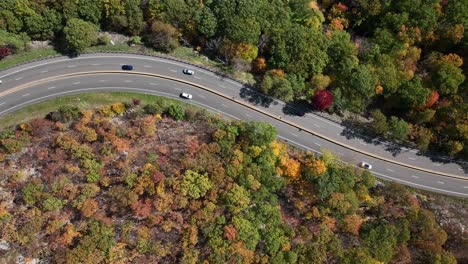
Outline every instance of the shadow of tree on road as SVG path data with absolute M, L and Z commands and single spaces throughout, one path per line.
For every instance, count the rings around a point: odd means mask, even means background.
M 272 104 L 276 105 L 277 104 L 278 104 L 274 99 L 267 96 L 263 95 L 256 91 L 251 88 L 245 87 L 245 86 L 241 88 L 239 96 L 243 99 L 244 99 L 255 105 L 259 105 L 267 108 Z
M 306 114 L 307 113 L 312 111 L 312 108 L 309 102 L 305 100 L 299 100 L 287 103 L 286 103 L 282 110 L 285 115 L 298 116 L 302 116 Z

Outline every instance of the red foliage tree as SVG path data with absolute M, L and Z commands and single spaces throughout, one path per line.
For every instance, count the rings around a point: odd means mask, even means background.
M 434 90 L 428 98 L 425 105 L 424 104 L 424 108 L 429 108 L 433 106 L 438 100 L 439 98 L 439 94 L 438 92 Z
M 141 100 L 136 98 L 133 98 L 132 101 L 135 106 L 137 106 L 141 104 Z
M 137 217 L 146 218 L 150 215 L 152 207 L 152 204 L 150 200 L 149 199 L 145 199 L 145 201 L 139 200 L 133 203 L 131 206 L 134 212 Z
M 333 94 L 330 92 L 326 90 L 317 90 L 315 93 L 313 100 L 313 104 L 316 109 L 322 111 L 330 107 L 333 102 Z
M 159 182 L 160 181 L 165 177 L 163 173 L 157 170 L 153 173 L 153 179 L 155 183 Z
M 0 48 L 0 59 L 2 59 L 8 56 L 9 54 L 10 56 L 11 50 L 9 47 L 5 46 L 1 47 Z

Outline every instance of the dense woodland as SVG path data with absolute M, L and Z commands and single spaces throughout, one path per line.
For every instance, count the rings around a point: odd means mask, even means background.
M 433 213 L 422 206 L 420 198 L 400 185 L 378 182 L 370 172 L 344 165 L 330 152 L 324 151 L 321 157 L 289 147 L 276 140 L 277 130 L 267 123 L 228 121 L 194 108 L 187 108 L 165 101 L 143 106 L 138 99 L 132 103 L 118 103 L 92 110 L 65 106 L 48 115 L 0 132 L 0 263 L 13 263 L 17 258 L 48 263 L 357 263 L 456 263 L 454 256 L 443 247 L 448 235 L 437 223 Z
M 468 108 L 466 102 L 467 84 L 463 70 L 463 59 L 467 52 L 468 0 L 346 0 L 342 1 L 326 0 L 317 2 L 305 0 L 232 0 L 228 1 L 196 0 L 4 0 L 0 2 L 0 58 L 25 49 L 25 43 L 31 40 L 53 40 L 59 50 L 78 52 L 91 45 L 109 43 L 109 38 L 105 36 L 98 38 L 96 31 L 114 31 L 131 36 L 134 44 L 143 44 L 165 52 L 170 52 L 180 45 L 189 46 L 238 70 L 251 72 L 256 76 L 258 88 L 265 93 L 289 102 L 308 102 L 317 109 L 338 113 L 349 111 L 372 117 L 374 122 L 366 129 L 385 138 L 402 142 L 412 142 L 423 151 L 430 149 L 466 159 L 468 155 Z

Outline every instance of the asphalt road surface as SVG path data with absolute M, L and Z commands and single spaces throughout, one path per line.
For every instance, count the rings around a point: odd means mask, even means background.
M 397 155 L 388 150 L 388 145 L 371 142 L 355 137 L 350 137 L 343 126 L 312 113 L 301 116 L 286 114 L 284 102 L 274 101 L 265 106 L 261 103 L 262 99 L 257 94 L 246 88 L 240 83 L 222 77 L 210 72 L 175 61 L 159 58 L 135 55 L 113 54 L 88 54 L 73 59 L 62 57 L 25 64 L 0 72 L 0 78 L 3 82 L 0 86 L 0 116 L 25 106 L 55 97 L 72 94 L 99 91 L 125 91 L 158 95 L 181 100 L 178 95 L 183 91 L 193 95 L 193 99 L 185 101 L 236 119 L 262 121 L 268 122 L 277 127 L 279 138 L 299 147 L 318 153 L 323 149 L 331 150 L 344 161 L 355 166 L 363 160 L 373 165 L 372 171 L 377 177 L 398 182 L 414 187 L 461 197 L 468 197 L 468 175 L 462 166 L 445 159 L 443 163 L 433 161 L 430 157 L 420 155 L 417 150 L 402 148 Z M 157 74 L 162 78 L 121 71 L 122 64 L 132 64 L 135 72 Z M 181 72 L 185 68 L 195 69 L 195 75 L 185 75 Z M 211 89 L 211 91 L 182 82 L 188 82 Z M 118 71 L 118 73 L 97 73 L 100 71 Z M 326 137 L 332 141 L 311 134 L 310 132 Z

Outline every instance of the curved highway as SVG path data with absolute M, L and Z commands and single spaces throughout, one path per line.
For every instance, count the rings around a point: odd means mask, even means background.
M 166 59 L 136 55 L 114 54 L 89 54 L 74 58 L 60 57 L 22 65 L 0 72 L 0 78 L 3 82 L 0 86 L 0 115 L 12 112 L 24 106 L 55 97 L 71 94 L 98 91 L 127 91 L 159 95 L 176 99 L 181 91 L 191 93 L 194 97 L 189 102 L 236 119 L 263 121 L 271 123 L 277 127 L 280 138 L 296 146 L 316 152 L 322 149 L 330 149 L 344 161 L 354 165 L 364 160 L 373 165 L 372 172 L 378 177 L 414 187 L 461 197 L 468 197 L 468 176 L 459 164 L 434 162 L 428 157 L 417 155 L 417 151 L 406 149 L 395 156 L 383 146 L 370 144 L 356 138 L 348 139 L 344 133 L 345 128 L 312 113 L 302 117 L 283 114 L 284 103 L 275 100 L 267 107 L 255 102 L 259 98 L 237 82 L 219 76 L 206 70 L 195 68 L 195 75 L 191 76 L 182 74 L 183 68 L 194 68 L 182 63 Z M 122 64 L 134 64 L 134 72 L 125 72 L 120 70 Z M 365 153 L 377 156 L 378 158 L 371 157 Z M 319 137 L 309 132 L 316 133 Z

